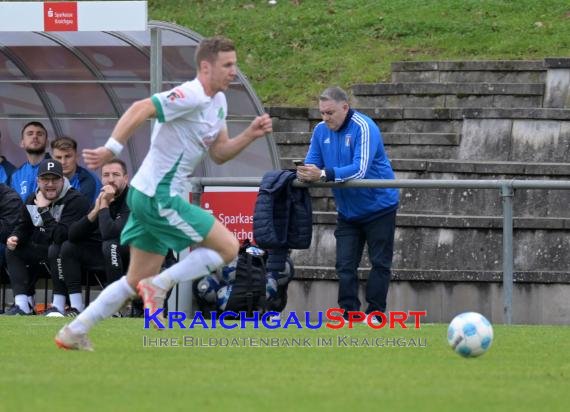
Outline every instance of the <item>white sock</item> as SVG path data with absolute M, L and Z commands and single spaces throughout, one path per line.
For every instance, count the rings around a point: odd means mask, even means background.
M 219 253 L 209 248 L 201 247 L 194 250 L 185 258 L 154 277 L 152 281 L 155 285 L 167 290 L 171 288 L 178 283 L 202 277 L 207 275 L 225 263 Z
M 127 281 L 125 275 L 118 280 L 107 286 L 93 302 L 78 316 L 68 325 L 73 332 L 78 333 L 85 334 L 98 322 L 109 317 L 120 309 L 126 301 L 136 295 L 135 291 L 131 288 Z
M 80 312 L 84 311 L 84 306 L 82 294 L 80 293 L 74 293 L 69 295 L 70 297 L 70 301 L 71 307 L 76 309 Z
M 65 307 L 66 299 L 65 295 L 54 294 L 52 300 L 53 298 L 52 306 L 54 306 L 61 314 L 65 313 Z
M 28 300 L 28 296 L 23 294 L 19 294 L 21 295 L 17 295 L 14 297 L 15 303 L 20 309 L 26 313 L 30 313 L 31 311 L 30 306 Z

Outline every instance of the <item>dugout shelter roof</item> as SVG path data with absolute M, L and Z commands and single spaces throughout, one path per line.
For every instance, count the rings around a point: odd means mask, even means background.
M 151 95 L 151 75 L 158 65 L 161 90 L 167 90 L 178 84 L 195 77 L 194 51 L 202 36 L 184 27 L 157 21 L 149 21 L 147 32 L 0 32 L 0 153 L 17 166 L 25 161 L 25 155 L 19 144 L 23 125 L 32 120 L 40 121 L 46 126 L 50 140 L 59 136 L 70 136 L 78 141 L 79 149 L 102 145 L 110 135 L 117 120 L 133 102 Z M 195 172 L 196 176 L 222 177 L 261 176 L 265 171 L 279 168 L 278 152 L 272 136 L 255 142 L 233 160 L 219 167 L 207 158 Z M 241 72 L 226 93 L 228 100 L 228 126 L 231 137 L 243 130 L 255 116 L 263 112 L 263 107 L 245 76 Z M 151 120 L 138 130 L 121 156 L 127 162 L 131 175 L 142 161 L 150 143 Z M 158 63 L 151 66 L 151 30 L 159 31 L 161 44 Z

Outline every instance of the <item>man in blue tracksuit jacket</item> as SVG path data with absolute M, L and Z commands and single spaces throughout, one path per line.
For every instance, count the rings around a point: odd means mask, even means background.
M 396 214 L 399 198 L 399 190 L 394 188 L 353 188 L 351 189 L 333 189 L 338 215 L 335 233 L 336 241 L 336 268 L 339 278 L 338 304 L 347 312 L 360 311 L 360 301 L 358 297 L 358 278 L 357 271 L 362 255 L 365 243 L 368 243 L 368 253 L 372 267 L 369 274 L 366 290 L 367 314 L 376 311 L 384 312 L 391 274 Z M 319 98 L 319 108 L 323 121 L 316 126 L 312 135 L 310 147 L 305 159 L 305 165 L 297 167 L 298 179 L 305 181 L 329 181 L 342 182 L 353 179 L 394 179 L 394 173 L 385 152 L 381 134 L 379 129 L 372 119 L 350 108 L 346 92 L 338 87 L 332 87 L 325 90 Z M 371 320 L 374 324 L 380 320 L 374 315 Z
M 47 130 L 42 123 L 33 121 L 24 125 L 22 129 L 21 136 L 20 147 L 26 151 L 27 161 L 18 168 L 12 175 L 10 181 L 11 186 L 20 196 L 23 201 L 31 194 L 36 192 L 37 186 L 37 178 L 38 168 L 41 161 L 50 157 L 46 152 L 48 137 Z

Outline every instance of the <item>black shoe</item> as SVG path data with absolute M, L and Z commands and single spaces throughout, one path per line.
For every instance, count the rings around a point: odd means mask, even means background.
M 24 312 L 18 305 L 15 304 L 7 310 L 3 315 L 4 316 L 30 316 L 34 314 L 32 312 L 28 313 Z
M 366 318 L 364 317 L 354 317 L 352 321 L 354 323 L 362 322 L 366 321 Z M 345 311 L 343 315 L 344 318 L 347 323 L 349 320 L 349 311 Z
M 135 305 L 134 304 L 131 308 L 130 314 L 129 317 L 134 318 L 140 318 L 144 317 L 144 312 L 143 308 L 141 308 Z
M 63 317 L 64 315 L 54 306 L 49 306 L 43 313 L 42 315 L 48 317 Z
M 64 315 L 66 317 L 77 317 L 80 313 L 76 308 L 70 307 L 72 308 L 67 309 Z

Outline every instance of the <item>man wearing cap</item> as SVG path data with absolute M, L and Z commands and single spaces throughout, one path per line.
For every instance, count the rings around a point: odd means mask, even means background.
M 45 159 L 39 164 L 37 180 L 37 191 L 27 197 L 25 204 L 18 222 L 11 236 L 6 241 L 6 261 L 11 283 L 15 298 L 15 305 L 7 311 L 5 315 L 30 315 L 33 310 L 33 297 L 37 271 L 37 266 L 43 263 L 48 264 L 53 284 L 53 303 L 50 312 L 58 312 L 64 315 L 66 296 L 66 288 L 57 263 L 61 244 L 67 239 L 69 226 L 86 214 L 89 208 L 89 200 L 80 193 L 71 187 L 69 181 L 64 177 L 61 163 L 53 159 Z

